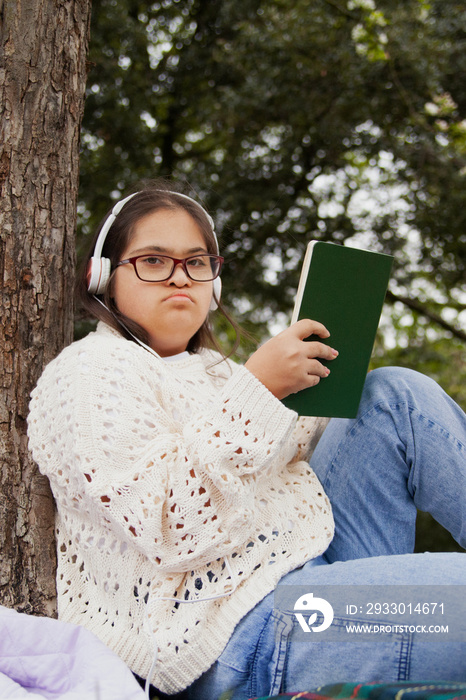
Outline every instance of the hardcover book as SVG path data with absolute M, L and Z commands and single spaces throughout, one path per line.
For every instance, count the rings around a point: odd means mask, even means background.
M 340 417 L 351 418 L 356 416 L 382 310 L 394 257 L 385 254 L 352 248 L 328 242 L 313 241 L 308 244 L 303 265 L 292 319 L 292 323 L 306 317 L 323 323 L 331 335 L 327 340 L 312 336 L 306 340 L 316 340 L 330 345 L 340 353 L 333 361 L 319 360 L 330 369 L 330 376 L 321 379 L 317 385 L 286 397 L 282 403 L 302 416 Z

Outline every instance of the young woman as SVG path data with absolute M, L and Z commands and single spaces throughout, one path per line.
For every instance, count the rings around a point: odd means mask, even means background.
M 329 331 L 313 320 L 302 320 L 261 346 L 242 367 L 214 351 L 209 313 L 220 304 L 219 276 L 222 263 L 211 218 L 197 202 L 156 182 L 119 202 L 104 222 L 78 286 L 84 306 L 100 320 L 96 331 L 68 347 L 46 368 L 32 396 L 28 435 L 34 459 L 50 480 L 57 504 L 58 600 L 60 618 L 87 627 L 124 659 L 135 674 L 163 693 L 204 700 L 217 700 L 225 690 L 235 699 L 306 689 L 337 680 L 464 679 L 466 662 L 461 644 L 446 641 L 425 643 L 411 634 L 385 634 L 383 641 L 369 646 L 342 638 L 338 643 L 294 642 L 299 626 L 293 610 L 274 610 L 273 593 L 279 584 L 309 587 L 330 584 L 465 584 L 465 555 L 412 555 L 416 508 L 432 512 L 464 547 L 466 540 L 466 419 L 462 411 L 433 381 L 408 370 L 376 370 L 369 375 L 357 419 L 330 421 L 319 419 L 300 420 L 279 401 L 290 393 L 325 380 L 328 372 L 319 360 L 336 358 L 337 351 L 320 342 L 303 342 L 312 333 L 326 339 Z

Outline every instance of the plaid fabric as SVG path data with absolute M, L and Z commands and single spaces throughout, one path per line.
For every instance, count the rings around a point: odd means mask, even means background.
M 256 700 L 351 700 L 355 699 L 376 700 L 466 700 L 466 683 L 444 682 L 394 682 L 392 683 L 370 683 L 366 684 L 346 683 L 341 683 L 324 686 L 314 691 L 309 692 L 291 693 L 259 698 Z

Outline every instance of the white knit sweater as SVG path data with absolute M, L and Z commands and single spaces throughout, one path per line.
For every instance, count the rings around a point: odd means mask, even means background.
M 283 406 L 248 370 L 208 351 L 165 362 L 100 322 L 97 331 L 68 347 L 47 366 L 32 395 L 29 420 L 30 448 L 41 471 L 49 477 L 57 505 L 58 586 L 59 618 L 88 628 L 117 653 L 137 674 L 146 678 L 157 646 L 158 660 L 152 683 L 168 694 L 186 688 L 217 659 L 239 620 L 276 585 L 283 574 L 325 551 L 333 535 L 333 521 L 328 500 L 306 460 L 326 421 L 297 422 L 297 415 Z M 228 596 L 184 605 L 160 598 L 201 599 L 230 592 Z

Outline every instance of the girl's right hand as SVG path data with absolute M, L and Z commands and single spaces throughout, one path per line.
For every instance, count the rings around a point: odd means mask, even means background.
M 321 379 L 326 377 L 331 371 L 315 358 L 331 360 L 338 356 L 338 352 L 326 344 L 315 341 L 305 341 L 309 336 L 316 335 L 322 338 L 327 338 L 331 335 L 321 323 L 307 319 L 302 319 L 268 341 L 255 352 L 245 364 L 246 368 L 260 380 L 277 399 L 282 399 L 289 395 L 309 387 L 315 386 Z

